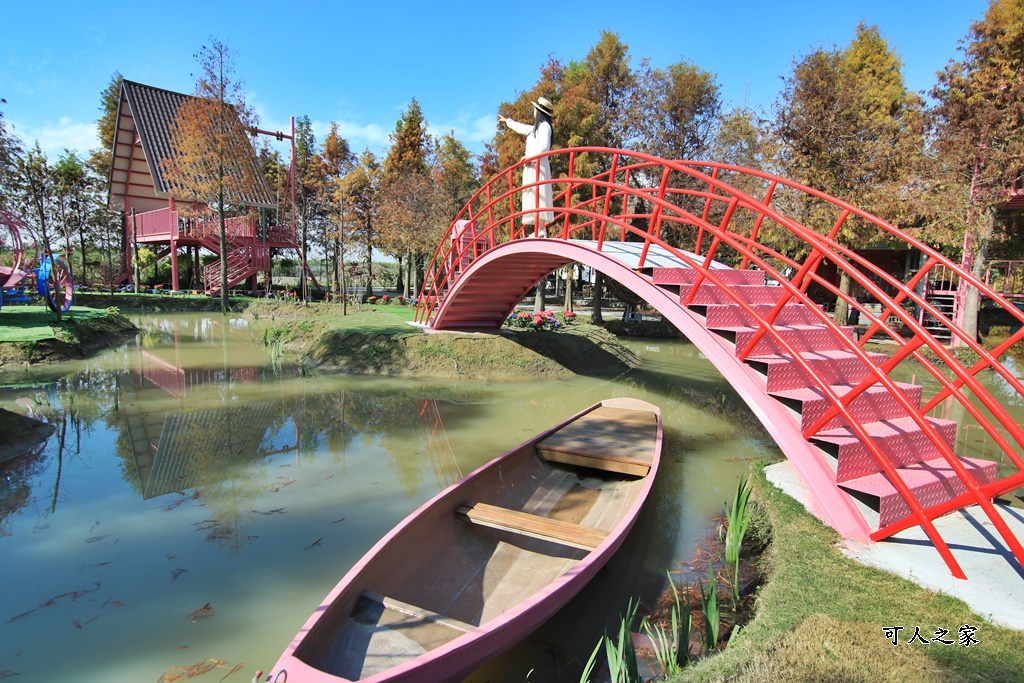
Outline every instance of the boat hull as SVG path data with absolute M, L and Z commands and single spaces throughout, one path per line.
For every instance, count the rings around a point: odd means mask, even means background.
M 345 576 L 311 616 L 273 668 L 269 681 L 285 670 L 290 683 L 415 681 L 422 683 L 460 680 L 526 637 L 580 591 L 617 550 L 632 527 L 651 488 L 660 460 L 663 433 L 659 409 L 636 399 L 608 399 L 589 408 L 494 459 L 423 505 L 379 541 Z

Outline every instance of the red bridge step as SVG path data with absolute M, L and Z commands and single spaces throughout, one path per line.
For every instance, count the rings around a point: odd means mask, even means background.
M 724 304 L 735 304 L 736 300 L 728 293 L 732 292 L 739 299 L 752 304 L 775 304 L 787 292 L 782 286 L 756 285 L 735 285 L 729 287 L 728 292 L 714 284 L 701 284 L 698 288 L 696 295 L 689 305 Z M 680 289 L 680 303 L 685 303 L 689 295 L 691 288 L 683 285 Z
M 854 327 L 840 327 L 840 334 L 845 335 L 846 341 L 824 325 L 779 325 L 772 328 L 799 353 L 817 351 L 821 349 L 840 349 L 848 346 L 848 341 L 852 339 Z M 715 331 L 734 344 L 738 353 L 746 348 L 759 329 L 755 327 L 718 328 Z M 751 351 L 751 355 L 760 356 L 774 354 L 787 355 L 788 351 L 770 334 L 764 333 Z
M 869 375 L 869 369 L 860 358 L 851 351 L 833 350 L 803 352 L 801 356 L 810 366 L 812 370 L 828 384 L 856 384 Z M 766 378 L 768 393 L 803 388 L 812 384 L 811 378 L 789 355 L 771 354 L 762 356 L 750 356 L 745 361 Z M 883 353 L 868 353 L 870 360 L 879 365 L 886 357 Z
M 655 285 L 692 285 L 699 276 L 699 271 L 691 268 L 667 268 L 657 267 L 652 269 L 652 280 Z M 765 285 L 765 272 L 757 270 L 743 270 L 721 269 L 713 271 L 714 276 L 726 284 L 739 285 Z
M 758 325 L 756 319 L 737 304 L 706 304 L 704 305 L 691 305 L 691 309 L 705 317 L 705 327 L 709 329 Z M 821 324 L 821 320 L 814 310 L 805 305 L 797 303 L 787 304 L 781 309 L 774 322 L 777 325 L 816 325 Z M 762 317 L 766 317 L 774 309 L 774 304 L 754 304 L 750 306 Z
M 911 417 L 865 423 L 863 428 L 879 447 L 893 466 L 900 467 L 941 457 L 936 446 Z M 848 426 L 818 433 L 809 440 L 837 460 L 836 478 L 838 482 L 844 482 L 882 472 L 881 466 Z M 952 448 L 956 438 L 957 424 L 953 421 L 934 418 L 925 418 L 937 431 L 944 442 Z
M 875 384 L 856 397 L 848 407 L 854 419 L 861 423 L 866 423 L 908 416 L 906 410 L 900 405 L 896 397 L 880 384 Z M 814 388 L 802 388 L 770 393 L 800 415 L 801 430 L 805 430 L 813 425 L 832 405 L 821 390 Z M 914 384 L 896 383 L 898 387 L 915 407 L 919 405 L 923 387 Z M 829 430 L 847 426 L 842 416 L 836 416 L 828 421 L 822 429 Z M 840 398 L 852 389 L 852 385 L 834 385 L 830 387 Z
M 897 472 L 924 509 L 949 500 L 965 492 L 966 488 L 950 465 L 944 459 L 939 458 L 901 468 Z M 882 528 L 907 516 L 910 512 L 910 508 L 885 474 L 879 473 L 840 484 L 840 486 L 869 506 L 879 510 L 878 528 Z M 996 480 L 998 467 L 995 462 L 971 458 L 959 458 L 965 468 L 980 485 Z

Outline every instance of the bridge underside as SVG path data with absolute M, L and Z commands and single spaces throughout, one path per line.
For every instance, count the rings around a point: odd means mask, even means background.
M 678 294 L 655 285 L 651 277 L 635 269 L 636 259 L 643 245 L 635 243 L 613 255 L 593 250 L 591 241 L 524 239 L 500 245 L 486 252 L 454 283 L 438 310 L 431 327 L 437 330 L 497 331 L 521 299 L 533 290 L 536 283 L 551 272 L 573 262 L 578 262 L 604 273 L 641 297 L 667 319 L 712 362 L 748 405 L 816 494 L 814 511 L 845 537 L 867 542 L 871 531 L 853 501 L 845 496 L 833 496 L 831 500 L 821 500 L 820 491 L 836 491 L 831 470 L 819 451 L 801 436 L 799 425 L 787 408 L 764 393 L 764 378 L 753 367 L 737 361 L 733 344 L 706 328 L 700 316 L 679 306 Z M 672 257 L 656 261 L 662 267 L 687 267 L 680 259 Z M 712 269 L 730 270 L 716 263 Z

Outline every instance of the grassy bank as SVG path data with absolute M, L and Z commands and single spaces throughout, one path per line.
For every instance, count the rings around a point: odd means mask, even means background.
M 933 682 L 938 681 L 1020 681 L 1024 671 L 1024 632 L 990 625 L 957 599 L 932 592 L 899 577 L 855 563 L 838 552 L 836 534 L 808 513 L 800 504 L 768 483 L 759 467 L 752 478 L 758 532 L 770 536 L 770 545 L 764 557 L 767 580 L 757 595 L 755 619 L 735 635 L 726 651 L 690 667 L 677 681 L 748 681 L 754 683 L 785 681 Z M 977 627 L 977 645 L 908 643 L 917 625 L 925 638 L 932 641 L 938 628 L 950 631 L 944 640 L 958 640 L 958 629 L 965 624 Z M 896 648 L 882 631 L 885 626 L 904 626 Z
M 6 306 L 0 312 L 0 366 L 30 363 L 57 362 L 73 358 L 81 358 L 89 351 L 104 346 L 137 330 L 129 320 L 115 310 L 99 310 L 76 306 L 62 316 L 62 320 L 58 323 L 53 313 L 43 306 Z
M 415 309 L 409 306 L 357 305 L 350 307 L 348 315 L 340 316 L 338 304 L 312 304 L 300 306 L 283 302 L 266 301 L 253 303 L 245 312 L 253 320 L 250 329 L 271 352 L 289 361 L 331 370 L 377 375 L 496 380 L 561 379 L 577 374 L 608 375 L 620 373 L 638 364 L 639 360 L 603 329 L 580 323 L 565 325 L 558 331 L 506 330 L 499 334 L 455 333 L 425 334 L 421 328 L 408 324 L 414 319 Z

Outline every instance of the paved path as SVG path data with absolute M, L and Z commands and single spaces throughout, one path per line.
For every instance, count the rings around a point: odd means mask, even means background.
M 905 530 L 884 541 L 866 544 L 845 540 L 840 541 L 840 551 L 858 562 L 896 574 L 931 590 L 948 594 L 963 600 L 974 611 L 997 625 L 1024 630 L 1024 571 L 1005 547 L 997 531 L 980 507 L 972 506 L 934 520 L 934 524 L 968 577 L 966 581 L 953 578 L 933 545 L 920 526 Z M 807 490 L 789 462 L 785 461 L 765 468 L 767 478 L 776 486 L 800 502 L 814 514 Z M 1024 509 L 997 505 L 1004 520 L 1018 538 L 1024 538 Z

